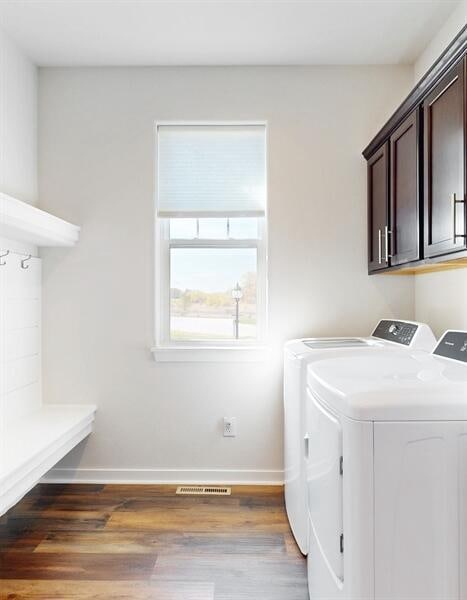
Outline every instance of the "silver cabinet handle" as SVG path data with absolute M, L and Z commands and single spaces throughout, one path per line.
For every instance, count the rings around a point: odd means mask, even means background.
M 463 238 L 464 240 L 467 236 L 464 234 L 457 234 L 457 204 L 463 204 L 465 208 L 465 203 L 466 203 L 465 199 L 457 199 L 456 193 L 453 193 L 451 197 L 452 198 L 453 214 L 453 243 L 456 244 L 458 238 Z M 464 218 L 465 220 L 465 215 Z
M 382 264 L 382 232 L 380 228 L 378 231 L 378 263 L 381 264 Z
M 308 459 L 309 457 L 309 445 L 310 437 L 308 433 L 304 436 L 304 450 L 305 458 Z
M 385 227 L 385 260 L 387 263 L 392 256 L 392 254 L 389 254 L 389 235 L 393 233 L 392 232 L 391 229 L 390 231 L 387 225 Z

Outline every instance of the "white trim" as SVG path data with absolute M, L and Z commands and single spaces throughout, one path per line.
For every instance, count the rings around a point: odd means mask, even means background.
M 221 212 L 217 211 L 159 211 L 158 209 L 157 214 L 160 218 L 235 218 L 264 217 L 266 214 L 265 210 L 237 211 L 225 211 Z
M 79 238 L 80 228 L 51 214 L 0 192 L 0 236 L 9 239 L 22 242 L 36 246 L 74 246 Z
M 85 469 L 55 468 L 50 470 L 41 481 L 45 483 L 70 483 L 125 484 L 199 484 L 205 483 L 223 485 L 284 485 L 284 475 L 283 470 L 250 470 L 178 469 Z
M 150 349 L 156 362 L 261 362 L 267 360 L 270 354 L 270 347 L 246 346 L 233 347 L 231 346 L 219 346 L 211 347 L 199 345 L 197 346 L 157 346 Z
M 261 246 L 262 238 L 252 239 L 220 239 L 222 240 L 214 239 L 206 239 L 194 238 L 192 239 L 171 239 L 166 242 L 168 245 L 169 249 L 178 248 L 191 248 L 210 249 L 208 248 L 217 249 L 239 249 L 250 248 L 257 249 L 260 244 Z M 259 227 L 261 227 L 261 222 L 259 222 Z
M 154 286 L 155 286 L 155 325 L 154 338 L 156 342 L 156 346 L 160 346 L 162 342 L 170 338 L 169 322 L 170 308 L 170 261 L 169 257 L 170 253 L 169 244 L 169 221 L 164 219 L 159 219 L 156 214 L 155 223 L 155 254 L 156 258 Z
M 155 122 L 156 132 L 159 126 L 263 126 L 267 127 L 268 121 L 263 119 L 245 120 L 182 120 L 159 120 Z

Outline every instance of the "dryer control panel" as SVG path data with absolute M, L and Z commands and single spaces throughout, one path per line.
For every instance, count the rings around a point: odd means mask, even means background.
M 416 324 L 402 321 L 388 320 L 381 320 L 378 324 L 372 335 L 373 337 L 401 344 L 406 346 L 410 346 L 415 335 L 418 329 L 418 325 Z
M 442 338 L 432 353 L 435 355 L 467 363 L 467 331 L 447 331 Z

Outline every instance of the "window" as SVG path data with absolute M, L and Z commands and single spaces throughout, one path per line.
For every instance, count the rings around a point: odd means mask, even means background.
M 157 128 L 157 204 L 156 227 L 156 348 L 240 348 L 260 345 L 264 340 L 266 324 L 266 128 L 264 124 L 177 124 L 159 124 Z

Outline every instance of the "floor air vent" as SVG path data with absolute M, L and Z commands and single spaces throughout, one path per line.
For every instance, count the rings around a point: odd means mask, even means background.
M 231 495 L 231 487 L 225 487 L 211 486 L 207 487 L 199 486 L 179 486 L 176 491 L 176 494 L 181 495 Z

